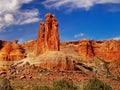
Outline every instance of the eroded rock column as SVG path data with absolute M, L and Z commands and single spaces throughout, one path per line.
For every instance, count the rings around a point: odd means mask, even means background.
M 58 30 L 58 22 L 55 16 L 51 14 L 47 14 L 45 15 L 46 21 L 45 22 L 41 22 L 40 25 L 40 27 L 38 31 L 37 47 L 37 55 L 44 53 L 47 51 L 59 51 L 60 49 L 60 42 Z

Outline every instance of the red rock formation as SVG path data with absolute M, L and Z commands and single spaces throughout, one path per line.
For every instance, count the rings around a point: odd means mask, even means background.
M 93 44 L 95 56 L 99 57 L 107 61 L 111 61 L 109 62 L 116 60 L 120 60 L 120 50 L 119 52 L 120 48 L 120 40 L 108 40 L 104 41 L 94 41 Z
M 78 43 L 80 43 L 78 48 L 79 52 L 79 55 L 83 55 L 85 58 L 90 59 L 88 58 L 93 58 L 95 55 L 92 43 L 92 41 L 88 40 L 82 40 Z
M 0 51 L 0 60 L 9 60 L 9 55 L 12 49 L 11 46 L 11 42 L 6 42 L 8 41 L 2 43 L 3 45 Z
M 2 47 L 0 51 L 0 60 L 5 60 L 3 61 L 12 60 L 19 60 L 24 58 L 25 57 L 24 54 L 24 50 L 16 43 L 19 41 L 16 40 L 12 42 L 4 41 L 2 41 L 1 45 Z
M 14 40 L 16 41 L 13 41 L 12 45 L 12 49 L 9 55 L 9 60 L 19 60 L 25 58 L 24 54 L 24 50 L 17 44 L 18 40 Z
M 21 45 L 24 49 L 25 50 L 25 54 L 28 55 L 31 53 L 33 53 L 36 57 L 36 51 L 37 47 L 36 49 L 37 45 L 37 40 L 30 40 L 30 41 L 22 43 Z
M 39 62 L 39 66 L 44 69 L 44 68 L 48 69 L 57 70 L 62 70 L 60 71 L 65 70 L 75 70 L 75 67 L 74 58 L 70 57 L 72 56 L 67 56 L 67 55 L 61 52 L 55 51 L 50 51 L 52 52 L 48 52 L 43 54 L 38 57 Z
M 54 15 L 50 14 L 46 14 L 45 18 L 46 16 L 46 22 L 41 22 L 40 24 L 40 28 L 38 32 L 37 47 L 37 55 L 38 55 L 47 51 L 59 51 L 60 50 L 59 45 L 60 43 L 58 29 L 58 24 L 57 20 Z
M 112 61 L 111 62 L 109 65 L 109 70 L 111 74 L 117 77 L 119 77 L 120 75 L 120 59 Z
M 46 46 L 47 42 L 45 44 L 45 24 L 46 23 L 42 22 L 40 24 L 40 29 L 38 31 L 38 35 L 37 48 L 37 55 L 41 54 L 39 53 L 44 53 L 47 49 L 47 44 Z
M 119 62 L 120 58 L 120 40 L 107 40 L 101 41 L 89 40 L 86 39 L 82 40 L 74 42 L 70 42 L 62 43 L 61 46 L 63 47 L 69 45 L 70 47 L 70 45 L 77 49 L 77 50 L 76 52 L 80 54 L 78 55 L 85 57 L 83 58 L 87 60 L 89 59 L 93 59 L 93 57 L 97 57 L 104 60 L 108 62 L 113 62 L 115 59 L 115 61 L 118 60 Z

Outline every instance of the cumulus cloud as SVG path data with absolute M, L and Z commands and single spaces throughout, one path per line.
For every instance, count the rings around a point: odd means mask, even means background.
M 27 10 L 21 10 L 21 8 L 23 4 L 27 4 L 33 1 L 34 0 L 0 0 L 0 31 L 1 31 L 5 28 L 11 25 L 18 25 L 27 24 L 35 22 L 36 22 L 40 19 L 38 17 L 39 13 L 37 9 Z
M 13 23 L 14 21 L 14 16 L 11 14 L 7 14 L 3 16 L 5 17 L 3 18 L 6 23 Z
M 84 33 L 78 33 L 80 34 L 75 34 L 74 37 L 75 38 L 83 37 L 84 35 Z
M 45 4 L 45 7 L 50 8 L 59 8 L 63 6 L 64 6 L 71 9 L 77 8 L 81 8 L 88 9 L 93 6 L 97 4 L 102 4 L 111 3 L 115 4 L 120 3 L 120 0 L 45 0 L 43 3 L 44 6 Z

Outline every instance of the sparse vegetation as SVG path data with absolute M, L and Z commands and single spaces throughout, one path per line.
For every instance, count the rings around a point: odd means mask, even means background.
M 69 82 L 65 80 L 60 80 L 53 83 L 53 90 L 77 90 L 77 87 L 72 83 L 74 82 Z
M 10 83 L 8 79 L 0 77 L 0 90 L 13 90 L 10 85 Z
M 44 74 L 51 72 L 50 71 L 50 70 L 45 68 L 46 69 L 44 69 L 38 72 Z
M 53 90 L 49 87 L 45 86 L 36 86 L 31 89 L 33 90 Z
M 74 82 L 69 82 L 63 79 L 63 80 L 56 81 L 53 83 L 53 87 L 41 86 L 36 86 L 31 89 L 33 90 L 77 90 L 77 87 L 72 83 Z
M 92 78 L 94 79 L 90 79 L 88 83 L 84 86 L 83 90 L 112 90 L 111 86 L 110 86 L 96 78 Z
M 117 80 L 120 81 L 120 74 L 118 77 L 117 75 Z

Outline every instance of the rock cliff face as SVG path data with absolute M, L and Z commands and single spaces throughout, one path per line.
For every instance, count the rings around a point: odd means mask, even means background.
M 19 60 L 25 58 L 24 54 L 24 50 L 20 47 L 21 46 L 16 43 L 19 41 L 16 40 L 12 42 L 4 41 L 0 41 L 1 45 L 0 46 L 0 60 L 4 60 L 5 61 L 10 60 L 8 61 Z
M 86 58 L 93 58 L 95 55 L 94 49 L 92 43 L 92 41 L 87 40 L 86 40 L 79 41 L 79 45 L 78 43 L 79 46 L 78 47 L 79 55 L 82 55 Z
M 116 60 L 120 60 L 120 50 L 119 52 L 120 48 L 120 40 L 110 40 L 106 41 L 95 41 L 93 42 L 93 46 L 95 54 L 95 56 L 100 57 L 107 61 L 111 61 L 109 62 Z
M 77 51 L 76 52 L 81 56 L 85 58 L 86 60 L 91 59 L 94 57 L 97 57 L 106 61 L 111 62 L 115 60 L 120 60 L 120 40 L 107 40 L 101 41 L 89 40 L 86 39 L 82 40 L 74 42 L 61 43 L 62 48 L 64 46 L 70 45 L 75 48 L 76 48 Z
M 58 22 L 54 15 L 50 14 L 46 14 L 45 18 L 46 16 L 46 22 L 42 22 L 40 23 L 40 27 L 38 31 L 37 47 L 37 55 L 38 55 L 47 51 L 59 51 L 60 49 L 60 44 L 59 46 L 60 43 L 58 29 Z

